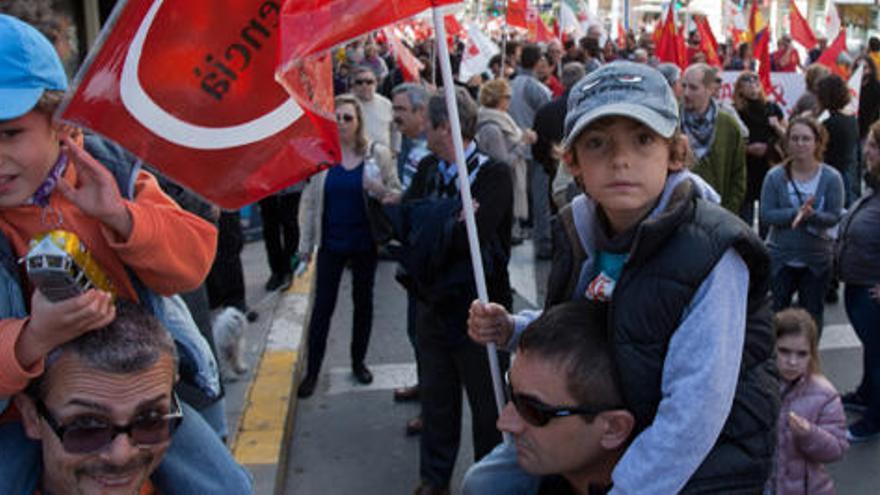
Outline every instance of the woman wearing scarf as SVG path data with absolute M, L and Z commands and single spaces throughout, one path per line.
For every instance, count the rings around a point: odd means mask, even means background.
M 514 217 L 513 238 L 522 240 L 521 223 L 528 218 L 527 164 L 528 149 L 537 139 L 535 133 L 530 129 L 522 130 L 508 113 L 512 93 L 509 83 L 504 79 L 494 79 L 482 85 L 479 94 L 479 102 L 481 106 L 478 111 L 477 130 L 475 138 L 479 148 L 491 158 L 509 165 L 512 169 L 514 182 Z

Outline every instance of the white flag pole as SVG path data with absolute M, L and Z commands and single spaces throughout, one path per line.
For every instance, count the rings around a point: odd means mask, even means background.
M 468 172 L 465 160 L 463 142 L 449 55 L 442 15 L 435 7 L 433 13 L 435 36 L 440 64 L 449 121 L 453 142 L 458 173 L 459 187 L 466 226 L 475 281 L 479 300 L 484 303 L 489 302 L 481 253 L 477 232 Z M 494 394 L 499 415 L 505 404 L 499 363 L 495 344 L 490 342 L 487 346 L 487 351 L 492 378 Z M 506 442 L 510 441 L 509 434 L 505 433 L 504 438 Z

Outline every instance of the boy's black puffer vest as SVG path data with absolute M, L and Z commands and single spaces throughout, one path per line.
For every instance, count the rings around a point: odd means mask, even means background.
M 748 265 L 750 280 L 746 334 L 741 369 L 731 412 L 714 447 L 681 493 L 761 493 L 769 473 L 776 439 L 775 424 L 779 408 L 777 372 L 773 356 L 774 343 L 768 294 L 769 258 L 763 245 L 745 224 L 722 208 L 696 197 L 690 182 L 684 182 L 675 191 L 667 209 L 656 218 L 642 224 L 614 291 L 609 320 L 609 331 L 614 347 L 622 391 L 628 406 L 637 418 L 637 433 L 651 424 L 660 402 L 663 365 L 670 341 L 696 291 L 728 248 L 733 247 Z M 571 298 L 585 255 L 577 240 L 569 207 L 565 207 L 555 228 L 559 255 L 555 257 L 548 289 L 547 307 Z

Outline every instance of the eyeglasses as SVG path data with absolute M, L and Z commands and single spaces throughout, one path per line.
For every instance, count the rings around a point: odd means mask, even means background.
M 603 412 L 615 409 L 620 409 L 620 407 L 586 407 L 552 406 L 543 403 L 531 397 L 522 394 L 514 393 L 509 378 L 509 371 L 505 376 L 507 395 L 521 417 L 532 426 L 543 427 L 553 419 L 575 415 L 579 415 L 588 417 L 588 421 L 592 421 L 594 417 Z
M 376 83 L 377 82 L 373 79 L 358 79 L 354 80 L 354 85 L 372 85 Z
M 746 75 L 741 77 L 741 80 L 746 83 L 753 83 L 758 81 L 758 77 L 754 75 Z
M 37 412 L 44 418 L 61 442 L 65 451 L 70 454 L 84 454 L 91 453 L 107 448 L 121 432 L 128 435 L 133 445 L 140 447 L 152 446 L 169 440 L 183 419 L 183 415 L 177 395 L 173 394 L 170 406 L 171 410 L 168 414 L 160 414 L 153 412 L 141 414 L 125 425 L 116 425 L 103 418 L 85 415 L 76 417 L 66 424 L 60 425 L 40 399 L 34 399 Z
M 337 122 L 344 122 L 349 123 L 353 122 L 355 118 L 353 115 L 349 114 L 337 114 L 336 117 Z

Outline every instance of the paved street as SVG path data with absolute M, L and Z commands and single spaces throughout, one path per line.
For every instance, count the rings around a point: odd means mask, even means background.
M 350 373 L 349 348 L 351 332 L 350 280 L 347 274 L 343 280 L 328 342 L 328 349 L 315 396 L 298 402 L 294 436 L 288 464 L 287 484 L 284 493 L 297 495 L 350 493 L 383 495 L 411 493 L 418 482 L 418 438 L 404 436 L 404 423 L 418 412 L 418 405 L 393 403 L 391 388 L 415 382 L 415 370 L 411 349 L 405 333 L 405 293 L 393 279 L 394 264 L 382 261 L 377 272 L 373 334 L 367 359 L 376 379 L 370 386 L 357 385 Z M 822 344 L 823 368 L 840 390 L 851 389 L 861 372 L 860 350 L 846 320 L 842 302 L 828 307 L 826 314 L 827 324 Z M 870 444 L 852 446 L 844 461 L 831 467 L 840 494 L 876 494 L 879 478 L 876 468 L 880 463 L 880 441 Z M 543 299 L 536 287 L 542 286 L 548 269 L 545 262 L 534 268 L 528 244 L 515 249 L 511 278 L 518 295 L 516 305 L 522 307 Z M 465 422 L 456 473 L 452 483 L 453 493 L 457 493 L 463 469 L 472 463 L 469 423 Z

